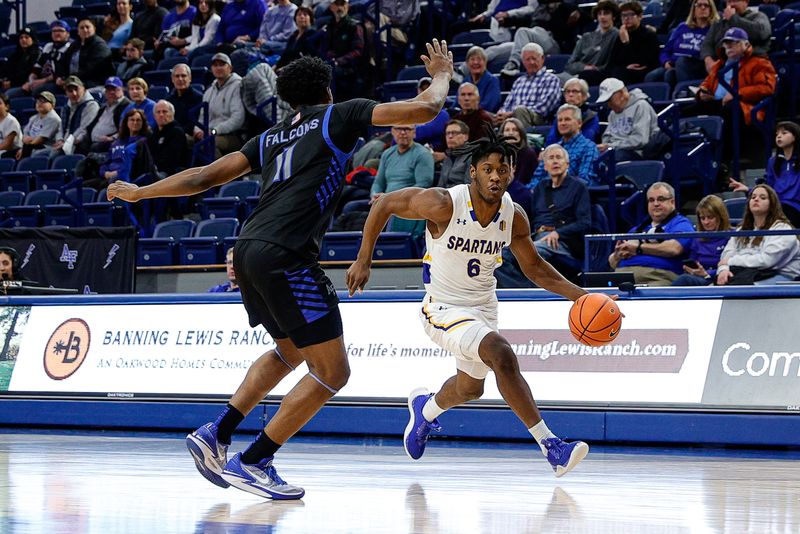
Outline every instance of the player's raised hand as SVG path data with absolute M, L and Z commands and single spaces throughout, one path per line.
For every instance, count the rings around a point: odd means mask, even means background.
M 347 269 L 345 276 L 345 281 L 348 288 L 349 296 L 353 296 L 357 291 L 361 292 L 364 288 L 369 279 L 371 266 L 369 262 L 364 262 L 357 260 Z
M 433 77 L 437 74 L 444 73 L 449 74 L 452 78 L 454 71 L 453 53 L 448 51 L 446 41 L 442 40 L 433 39 L 432 42 L 426 44 L 428 55 L 421 55 L 420 57 L 431 77 Z
M 137 197 L 137 191 L 139 188 L 137 185 L 122 181 L 117 181 L 110 184 L 107 190 L 107 197 L 108 201 L 112 201 L 113 199 L 118 198 L 127 202 L 135 202 L 139 200 Z

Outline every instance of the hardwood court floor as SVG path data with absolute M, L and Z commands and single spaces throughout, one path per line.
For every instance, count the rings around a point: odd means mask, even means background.
M 289 482 L 304 486 L 308 495 L 300 502 L 269 502 L 231 488 L 224 490 L 209 484 L 197 474 L 180 436 L 139 437 L 133 436 L 38 434 L 0 434 L 0 534 L 173 533 L 253 534 L 258 533 L 620 533 L 800 533 L 800 454 L 793 452 L 727 453 L 716 449 L 666 450 L 594 447 L 585 461 L 563 479 L 555 479 L 541 456 L 525 446 L 498 444 L 455 444 L 433 440 L 424 458 L 415 463 L 405 457 L 398 439 L 334 442 L 304 439 L 289 444 L 279 453 L 278 472 Z M 231 449 L 240 451 L 248 441 L 236 440 Z

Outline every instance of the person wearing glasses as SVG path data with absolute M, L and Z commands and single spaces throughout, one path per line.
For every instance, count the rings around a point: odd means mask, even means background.
M 588 102 L 589 96 L 589 88 L 588 84 L 584 79 L 576 78 L 570 78 L 563 84 L 563 93 L 564 103 L 575 106 L 581 110 L 581 132 L 586 139 L 596 142 L 600 127 L 599 117 L 596 111 L 590 107 Z M 558 130 L 558 121 L 556 117 L 551 128 L 546 137 L 544 145 L 548 146 L 559 141 L 561 135 Z
M 671 32 L 668 40 L 660 54 L 661 67 L 652 71 L 645 76 L 645 81 L 649 82 L 666 81 L 673 89 L 678 82 L 703 78 L 707 75 L 704 63 L 700 56 L 702 42 L 709 30 L 710 26 L 720 19 L 714 0 L 693 0 L 690 12 L 685 22 L 681 23 Z
M 455 119 L 448 121 L 445 131 L 446 148 L 444 152 L 432 152 L 434 161 L 442 165 L 436 186 L 446 188 L 470 182 L 469 170 L 470 160 L 469 155 L 458 150 L 467 144 L 469 137 L 469 128 L 464 122 Z
M 617 272 L 632 272 L 636 283 L 652 286 L 669 286 L 683 273 L 682 258 L 689 249 L 692 238 L 672 239 L 620 240 L 616 242 L 614 250 L 609 257 L 609 265 Z M 652 234 L 694 232 L 694 228 L 690 220 L 676 211 L 674 187 L 664 182 L 656 182 L 650 186 L 647 192 L 647 205 L 649 217 L 640 224 L 631 229 L 628 233 L 643 233 Z
M 726 0 L 726 7 L 720 15 L 720 19 L 711 26 L 702 43 L 700 57 L 704 62 L 707 73 L 711 73 L 713 66 L 718 59 L 725 57 L 723 42 L 727 31 L 732 28 L 739 28 L 745 32 L 753 49 L 753 56 L 767 56 L 772 30 L 768 16 L 757 9 L 751 9 L 748 5 L 748 0 Z
M 634 84 L 643 82 L 646 74 L 650 71 L 659 67 L 659 55 L 660 45 L 656 33 L 651 29 L 641 24 L 643 14 L 643 10 L 639 2 L 631 1 L 620 5 L 621 26 L 611 54 L 607 71 L 607 76 L 611 76 L 621 79 L 627 84 Z
M 563 72 L 558 75 L 562 79 L 578 76 L 592 85 L 599 85 L 603 78 L 615 43 L 619 32 L 615 25 L 619 18 L 619 8 L 616 3 L 610 0 L 600 0 L 592 10 L 592 15 L 597 23 L 597 28 L 580 36 L 566 65 Z M 549 140 L 546 144 L 550 144 Z
M 233 256 L 234 248 L 230 247 L 227 251 L 225 264 L 226 268 L 227 282 L 211 287 L 208 291 L 208 293 L 235 292 L 240 292 L 240 289 L 237 283 L 236 278 L 233 261 Z
M 117 67 L 115 75 L 125 83 L 136 77 L 140 77 L 143 72 L 148 69 L 148 65 L 147 60 L 143 57 L 145 44 L 141 39 L 133 38 L 127 41 L 121 50 L 124 60 Z

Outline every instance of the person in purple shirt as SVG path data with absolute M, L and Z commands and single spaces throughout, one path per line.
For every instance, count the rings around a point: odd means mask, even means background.
M 465 61 L 465 66 L 468 71 L 464 81 L 470 81 L 478 87 L 480 98 L 480 107 L 485 110 L 492 113 L 496 112 L 499 108 L 501 103 L 501 92 L 499 79 L 487 70 L 487 56 L 485 50 L 479 46 L 473 46 L 468 50 Z
M 226 273 L 228 280 L 227 282 L 211 287 L 208 291 L 208 293 L 232 292 L 240 292 L 240 289 L 237 283 L 233 261 L 233 252 L 234 248 L 230 247 L 226 253 Z
M 222 11 L 220 20 L 215 39 L 217 43 L 253 42 L 258 38 L 261 22 L 267 6 L 263 0 L 233 0 L 225 5 Z
M 167 50 L 171 50 L 168 55 L 176 55 L 179 49 L 187 44 L 186 38 L 191 35 L 191 28 L 192 22 L 197 13 L 197 9 L 193 6 L 189 4 L 189 0 L 175 0 L 175 8 L 167 13 L 162 22 L 161 33 L 154 44 L 157 58 L 162 58 Z
M 672 282 L 671 286 L 700 286 L 712 284 L 716 277 L 717 265 L 728 240 L 725 236 L 720 238 L 693 238 L 689 246 L 688 257 L 683 263 L 683 269 L 684 273 Z M 722 199 L 714 195 L 708 195 L 699 202 L 695 210 L 701 231 L 731 231 L 730 216 Z
M 704 62 L 700 57 L 700 50 L 704 39 L 711 25 L 720 19 L 714 0 L 693 0 L 689 14 L 686 21 L 677 26 L 671 33 L 667 42 L 661 51 L 659 58 L 662 66 L 649 72 L 645 77 L 646 82 L 666 81 L 673 89 L 678 82 L 696 79 L 702 79 L 706 77 L 706 71 Z
M 800 228 L 800 126 L 790 120 L 776 124 L 776 152 L 768 161 L 766 168 L 766 184 L 771 186 L 776 192 L 780 200 L 784 213 L 795 228 Z M 748 192 L 748 186 L 731 178 L 730 187 L 735 191 Z

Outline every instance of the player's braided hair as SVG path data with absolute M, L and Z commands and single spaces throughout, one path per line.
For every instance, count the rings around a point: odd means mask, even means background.
M 329 64 L 317 57 L 311 56 L 303 56 L 293 61 L 280 70 L 277 80 L 277 92 L 279 97 L 290 105 L 293 109 L 305 105 L 316 105 L 325 102 L 332 77 L 332 70 Z
M 497 153 L 501 155 L 502 159 L 512 166 L 515 166 L 517 153 L 518 148 L 512 144 L 511 138 L 504 136 L 500 136 L 491 128 L 486 128 L 484 137 L 466 144 L 453 151 L 454 156 L 470 155 L 472 167 L 476 167 L 481 160 L 493 153 Z

